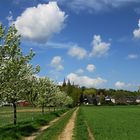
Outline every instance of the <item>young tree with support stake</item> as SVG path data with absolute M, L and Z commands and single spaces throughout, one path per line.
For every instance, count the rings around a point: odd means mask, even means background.
M 29 62 L 32 58 L 34 55 L 32 49 L 28 55 L 23 55 L 22 51 L 20 47 L 20 35 L 17 34 L 17 31 L 14 25 L 10 26 L 8 31 L 6 31 L 1 24 L 0 26 L 0 94 L 1 98 L 10 103 L 12 103 L 14 111 L 14 123 L 15 125 L 17 121 L 16 108 L 16 102 L 19 100 L 24 98 L 24 93 L 26 92 L 26 88 L 25 88 L 27 83 L 28 77 L 39 71 L 39 66 L 38 68 L 37 66 L 35 71 L 29 63 Z

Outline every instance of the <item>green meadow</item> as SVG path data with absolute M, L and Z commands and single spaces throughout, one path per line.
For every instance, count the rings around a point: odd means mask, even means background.
M 73 133 L 73 140 L 90 140 L 89 135 L 87 128 L 88 126 L 90 129 L 92 134 L 95 139 L 96 140 L 139 140 L 140 136 L 140 106 L 81 106 L 79 109 L 75 122 L 75 127 Z M 22 139 L 22 138 L 30 135 L 34 132 L 38 131 L 40 127 L 49 123 L 49 122 L 62 114 L 68 110 L 59 110 L 55 112 L 51 111 L 50 113 L 47 108 L 44 115 L 41 114 L 41 110 L 39 108 L 23 107 L 17 108 L 17 113 L 18 121 L 16 126 L 13 125 L 12 118 L 13 120 L 12 108 L 8 107 L 1 107 L 0 110 L 0 139 L 5 140 L 11 140 Z M 57 140 L 58 136 L 64 129 L 72 114 L 74 110 L 75 109 L 72 109 L 64 116 L 57 122 L 49 128 L 36 138 L 37 139 L 48 139 L 48 138 L 53 140 L 55 139 Z
M 67 109 L 63 109 L 55 111 L 55 112 L 53 111 L 49 112 L 47 108 L 46 111 L 44 115 L 42 115 L 41 111 L 42 110 L 38 108 L 26 107 L 18 107 L 17 110 L 17 126 L 13 125 L 13 109 L 10 107 L 1 107 L 0 110 L 0 140 L 13 140 L 22 139 L 22 138 L 30 135 L 34 132 L 38 131 L 41 126 L 46 125 L 52 120 L 61 115 L 65 112 L 67 111 Z
M 84 106 L 82 107 L 81 107 L 77 118 L 75 130 L 75 140 L 84 140 L 89 139 L 85 127 L 86 126 L 85 123 L 87 123 L 93 135 L 96 140 L 139 140 L 140 138 L 140 106 L 101 106 L 97 107 L 89 106 Z M 80 132 L 85 132 L 86 136 L 82 133 Z M 80 117 L 81 115 L 82 117 L 82 118 Z M 80 119 L 81 121 L 78 120 Z

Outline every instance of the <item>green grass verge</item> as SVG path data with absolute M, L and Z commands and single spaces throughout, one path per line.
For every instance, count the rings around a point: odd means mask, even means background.
M 17 122 L 19 123 L 25 121 L 32 121 L 40 116 L 41 116 L 41 110 L 40 108 L 26 107 L 17 107 Z M 0 107 L 0 128 L 10 124 L 11 126 L 13 123 L 13 108 L 11 107 Z
M 50 127 L 46 130 L 40 135 L 35 139 L 37 140 L 57 140 L 58 138 L 58 137 L 65 127 L 72 114 L 75 109 L 70 110 L 65 116 L 64 116 Z
M 74 133 L 73 140 L 89 140 L 88 136 L 88 132 L 87 128 L 83 114 L 82 109 L 81 111 L 81 107 L 77 113 L 77 117 L 75 123 Z
M 99 107 L 83 107 L 81 108 L 84 115 L 84 117 L 87 122 L 89 127 L 90 127 L 93 134 L 96 140 L 136 140 L 140 139 L 140 107 L 138 106 L 108 106 L 108 107 L 101 106 Z
M 17 124 L 15 127 L 13 124 L 2 126 L 0 128 L 0 140 L 17 140 L 22 138 L 23 137 L 31 135 L 31 133 L 35 132 L 42 126 L 48 124 L 48 122 L 49 122 L 57 117 L 58 117 L 62 114 L 67 111 L 65 108 L 65 110 L 61 110 L 54 112 L 47 113 L 43 115 L 42 114 L 38 112 L 39 113 L 35 112 L 29 113 L 31 112 L 18 113 L 18 118 L 22 118 Z M 5 117 L 7 118 L 4 120 L 2 121 L 7 121 L 5 120 L 9 117 Z M 6 114 L 7 116 L 9 115 L 7 114 Z M 0 117 L 1 119 L 1 115 Z

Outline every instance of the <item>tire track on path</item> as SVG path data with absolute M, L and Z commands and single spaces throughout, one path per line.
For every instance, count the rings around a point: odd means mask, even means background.
M 29 136 L 22 139 L 25 140 L 33 140 L 45 130 L 50 127 L 56 122 L 68 113 L 68 111 L 66 112 L 59 117 L 49 122 L 50 123 L 46 125 L 41 127 L 38 131 L 31 134 L 31 136 Z

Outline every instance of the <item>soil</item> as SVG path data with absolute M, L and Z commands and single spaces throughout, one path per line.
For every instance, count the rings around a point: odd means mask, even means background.
M 63 132 L 59 135 L 58 140 L 72 140 L 73 135 L 73 131 L 75 123 L 77 112 L 79 108 L 77 108 L 72 115 L 72 116 L 65 127 Z

